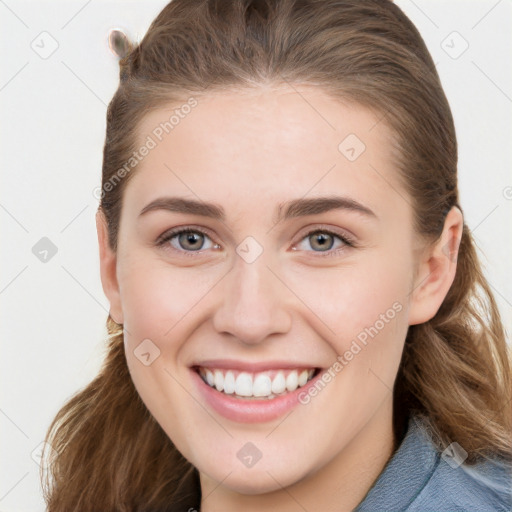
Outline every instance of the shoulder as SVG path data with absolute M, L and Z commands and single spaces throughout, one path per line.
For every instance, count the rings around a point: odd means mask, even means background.
M 512 464 L 496 459 L 490 459 L 470 466 L 464 463 L 464 451 L 455 443 L 442 453 L 437 450 L 429 434 L 426 424 L 418 416 L 410 419 L 406 435 L 379 477 L 355 512 L 368 512 L 378 510 L 389 510 L 405 512 L 512 512 Z
M 465 464 L 457 465 L 455 460 L 442 454 L 438 454 L 435 468 L 427 482 L 407 509 L 408 512 L 424 512 L 430 510 L 438 512 L 442 511 L 461 512 L 471 511 L 486 512 L 512 512 L 512 472 L 511 465 L 498 460 L 492 459 L 469 466 Z

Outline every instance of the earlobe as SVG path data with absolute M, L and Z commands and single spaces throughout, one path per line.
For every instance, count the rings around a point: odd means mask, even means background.
M 427 249 L 418 263 L 418 270 L 412 287 L 409 314 L 409 325 L 424 323 L 434 317 L 444 300 L 453 282 L 456 274 L 458 250 L 460 245 L 464 225 L 463 216 L 459 208 L 454 206 L 446 216 L 442 234 L 435 244 Z
M 101 209 L 98 209 L 96 216 L 96 224 L 99 248 L 100 268 L 100 272 L 103 290 L 110 303 L 110 315 L 115 322 L 119 324 L 123 324 L 123 318 L 118 281 L 116 272 L 117 268 L 117 255 L 111 248 L 108 241 L 108 231 L 106 219 Z

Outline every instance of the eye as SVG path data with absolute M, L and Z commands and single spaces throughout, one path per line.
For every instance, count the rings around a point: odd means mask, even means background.
M 209 234 L 201 229 L 187 226 L 167 231 L 158 238 L 156 242 L 157 247 L 166 247 L 187 256 L 199 256 L 203 250 L 214 249 L 220 249 L 220 245 L 213 242 Z M 349 247 L 355 247 L 355 242 L 346 235 L 322 228 L 317 228 L 306 233 L 301 240 L 302 243 L 309 241 L 309 246 L 313 248 L 313 252 L 318 253 L 317 257 L 336 256 Z M 337 239 L 340 243 L 337 249 L 333 249 Z M 299 249 L 308 252 L 312 252 L 305 249 Z M 296 245 L 292 250 L 297 250 Z
M 155 243 L 159 246 L 163 246 L 169 243 L 171 249 L 183 253 L 188 256 L 195 256 L 198 251 L 210 249 L 217 249 L 221 247 L 217 244 L 214 244 L 208 234 L 200 229 L 187 227 L 170 230 L 159 237 Z M 211 242 L 205 244 L 205 240 L 209 240 Z
M 309 242 L 310 247 L 312 247 L 314 252 L 320 253 L 319 257 L 330 256 L 337 256 L 340 252 L 344 251 L 349 247 L 355 247 L 355 242 L 345 235 L 321 228 L 309 231 L 302 239 L 301 242 Z M 332 249 L 335 244 L 337 238 L 341 243 L 336 249 Z M 295 247 L 294 250 L 298 250 Z

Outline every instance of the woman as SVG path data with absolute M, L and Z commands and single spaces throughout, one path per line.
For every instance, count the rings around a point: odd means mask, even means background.
M 46 441 L 55 449 L 46 490 L 48 510 L 249 510 L 511 510 L 511 363 L 498 310 L 479 264 L 469 229 L 464 221 L 457 188 L 457 146 L 452 116 L 433 62 L 418 32 L 397 6 L 386 0 L 324 0 L 208 1 L 174 0 L 155 19 L 143 40 L 121 58 L 120 85 L 108 108 L 101 197 L 97 218 L 102 284 L 110 305 L 108 354 L 100 374 L 61 409 L 49 429 Z

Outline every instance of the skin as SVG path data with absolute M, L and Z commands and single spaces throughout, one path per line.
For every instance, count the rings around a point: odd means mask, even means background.
M 246 511 L 351 510 L 362 500 L 392 454 L 397 443 L 392 432 L 392 391 L 408 327 L 434 317 L 454 279 L 457 258 L 447 258 L 447 245 L 456 254 L 462 231 L 462 214 L 455 206 L 446 217 L 443 233 L 435 244 L 425 246 L 412 230 L 412 205 L 399 183 L 392 153 L 392 133 L 377 115 L 360 106 L 335 101 L 314 87 L 262 87 L 249 92 L 217 93 L 206 97 L 139 163 L 124 193 L 117 254 L 108 247 L 105 221 L 100 211 L 97 216 L 102 281 L 114 321 L 124 324 L 126 356 L 132 379 L 144 403 L 179 450 L 200 472 L 203 511 Z M 209 408 L 193 385 L 188 366 L 201 359 L 228 358 L 249 361 L 290 360 L 324 368 L 330 367 L 364 328 L 372 325 L 398 301 L 401 309 L 319 394 L 284 418 L 265 423 L 243 424 L 228 420 Z M 354 211 L 338 210 L 275 222 L 276 205 L 292 199 L 317 197 L 335 193 L 357 200 L 375 212 L 376 219 Z M 138 215 L 151 200 L 168 195 L 217 203 L 226 210 L 225 221 L 159 209 Z M 154 244 L 159 236 L 171 228 L 190 225 L 207 230 L 208 236 L 197 243 L 201 251 L 194 251 L 177 236 L 163 248 Z M 176 104 L 150 112 L 139 127 L 140 142 L 170 115 Z M 364 142 L 366 150 L 352 163 L 337 148 L 351 132 Z M 306 234 L 322 227 L 343 234 L 350 233 L 356 245 L 351 248 L 335 237 L 320 249 L 315 236 Z M 235 248 L 248 236 L 253 236 L 264 250 L 252 264 L 239 257 Z M 160 356 L 146 367 L 133 353 L 143 339 L 149 339 L 160 349 Z M 263 455 L 252 468 L 246 468 L 236 454 L 250 440 Z

